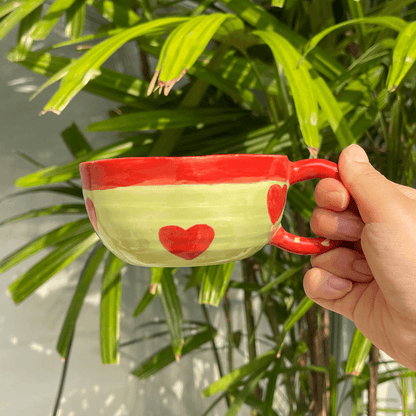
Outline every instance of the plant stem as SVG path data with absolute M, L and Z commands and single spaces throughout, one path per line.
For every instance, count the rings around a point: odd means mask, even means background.
M 278 313 L 275 306 L 274 301 L 270 294 L 270 293 L 260 295 L 262 303 L 263 310 L 268 320 L 270 328 L 273 333 L 276 344 L 280 339 L 280 333 L 278 321 L 277 319 Z M 254 272 L 253 276 L 255 280 L 255 284 L 262 286 L 269 282 L 274 268 L 273 264 L 270 268 L 270 273 L 263 273 L 261 266 L 260 268 L 256 263 L 255 267 L 258 268 L 259 274 L 259 280 Z M 273 262 L 274 263 L 276 255 L 275 249 L 278 249 L 275 247 L 273 247 Z
M 255 332 L 255 327 L 253 311 L 251 292 L 245 290 L 244 294 L 245 298 L 246 326 L 247 330 L 248 346 L 249 360 L 251 361 L 255 359 L 257 355 L 255 341 L 256 343 Z M 254 261 L 250 258 L 243 260 L 243 269 L 244 281 L 247 283 L 256 283 L 255 272 L 253 265 Z M 261 401 L 262 397 L 262 389 L 257 385 L 255 389 L 255 394 Z M 252 408 L 251 416 L 257 416 L 258 414 L 256 409 Z
M 213 340 L 212 338 L 211 342 L 213 349 L 214 356 L 217 364 L 219 373 L 221 379 L 224 375 L 220 359 L 214 338 Z M 203 313 L 206 321 L 209 326 L 211 328 L 211 324 L 206 306 L 204 304 L 200 304 Z M 231 403 L 228 393 L 225 397 L 227 404 L 228 407 L 230 407 Z M 199 295 L 200 289 L 199 284 L 196 288 L 199 297 Z
M 323 308 L 321 310 L 322 315 L 321 322 L 321 328 L 322 342 L 323 354 L 324 366 L 328 369 L 330 364 L 329 351 L 329 313 L 327 309 Z M 327 410 L 327 413 L 329 413 L 330 405 L 330 397 L 331 393 L 330 386 L 330 378 L 329 373 L 325 373 L 326 395 L 326 401 L 325 406 Z
M 261 295 L 263 307 L 264 307 L 264 311 L 268 319 L 270 327 L 273 333 L 275 340 L 276 343 L 279 342 L 281 333 L 280 332 L 278 325 L 279 325 L 276 317 L 278 312 L 277 311 L 274 304 L 273 305 L 273 301 L 269 295 Z
M 242 53 L 247 60 L 247 61 L 253 69 L 254 73 L 258 80 L 265 97 L 266 105 L 271 120 L 277 127 L 279 123 L 278 111 L 276 98 L 267 92 L 267 88 L 264 85 L 261 79 L 261 75 L 256 66 L 254 61 L 245 50 L 241 50 Z
M 58 391 L 55 402 L 54 410 L 53 411 L 52 416 L 56 416 L 57 415 L 62 396 L 66 378 L 66 375 L 69 363 L 69 359 L 73 340 L 74 336 L 74 332 L 73 331 L 70 341 L 68 345 L 67 353 L 65 357 L 62 371 L 60 383 Z
M 413 395 L 415 399 L 416 397 L 416 380 L 415 373 L 412 374 L 411 378 L 413 390 Z M 416 415 L 416 400 L 414 400 L 413 409 L 413 413 L 415 413 Z
M 283 119 L 288 119 L 291 115 L 296 115 L 296 111 L 294 109 L 294 104 L 292 100 L 290 100 L 287 87 L 287 84 L 284 79 L 285 78 L 283 69 L 281 63 L 275 63 L 276 79 L 277 87 L 281 94 L 283 104 L 280 110 L 283 114 Z M 294 160 L 298 160 L 302 159 L 301 151 L 299 141 L 298 135 L 296 132 L 297 128 L 295 128 L 289 134 L 292 147 L 292 153 Z
M 352 405 L 352 416 L 361 416 L 362 400 L 362 395 L 361 390 L 359 385 L 360 381 L 357 377 L 353 377 L 352 380 L 352 389 L 351 393 Z
M 190 15 L 191 17 L 199 16 L 209 7 L 214 3 L 215 3 L 216 0 L 204 0 L 199 6 L 194 9 Z
M 233 371 L 233 353 L 232 334 L 233 336 L 231 320 L 230 303 L 230 291 L 231 290 L 227 289 L 225 294 L 224 301 L 224 309 L 226 317 L 227 322 L 228 342 L 228 371 L 231 372 Z
M 323 317 L 323 328 L 318 328 L 318 316 L 319 310 L 316 304 L 306 313 L 306 318 L 308 329 L 306 340 L 309 349 L 311 365 L 322 365 L 329 366 L 329 351 L 324 350 L 329 347 L 329 317 Z M 312 388 L 312 398 L 309 409 L 314 416 L 323 416 L 327 414 L 326 397 L 326 386 L 329 380 L 326 380 L 326 374 L 315 372 L 310 372 Z M 295 216 L 298 226 L 296 231 L 302 236 L 308 236 L 309 229 L 305 221 L 298 212 Z M 304 275 L 312 267 L 308 262 L 303 269 Z M 322 356 L 326 354 L 325 358 Z
M 148 58 L 146 52 L 139 47 L 140 56 L 141 66 L 143 77 L 147 82 L 150 82 L 151 80 L 150 72 L 149 67 Z
M 322 342 L 321 341 L 320 331 L 318 327 L 317 320 L 318 309 L 317 305 L 313 305 L 306 314 L 306 318 L 308 325 L 307 343 L 310 351 L 311 365 L 323 365 L 321 351 Z M 326 409 L 324 405 L 325 391 L 325 376 L 324 374 L 312 371 L 311 373 L 312 381 L 312 400 L 310 410 L 314 416 L 322 416 L 326 415 Z
M 370 351 L 369 363 L 370 367 L 370 376 L 368 386 L 368 416 L 376 416 L 377 410 L 376 406 L 377 404 L 377 396 L 378 374 L 378 364 L 380 356 L 379 349 L 373 344 Z
M 149 6 L 146 0 L 138 0 L 138 2 L 143 13 L 143 18 L 145 21 L 149 21 L 153 20 L 152 14 L 151 14 L 149 10 Z
M 257 357 L 256 351 L 254 330 L 255 328 L 254 320 L 252 303 L 251 292 L 247 291 L 244 291 L 245 299 L 246 324 L 247 328 L 248 347 L 249 359 L 252 360 Z M 248 283 L 254 283 L 252 276 L 254 272 L 250 263 L 249 259 L 243 260 L 244 277 L 244 281 Z
M 302 317 L 298 322 L 298 336 L 299 340 L 305 340 L 305 336 L 303 323 L 305 322 L 305 317 Z M 307 362 L 309 355 L 309 351 L 307 351 L 299 357 L 299 363 L 301 366 L 305 366 L 309 363 Z M 307 395 L 306 397 L 303 390 L 301 387 L 299 395 L 300 401 L 303 405 L 307 405 Z M 306 372 L 309 380 L 309 385 L 313 384 L 312 383 L 312 378 L 310 372 Z
M 325 349 L 323 338 L 324 338 L 320 328 L 318 326 L 318 316 L 319 310 L 316 304 L 306 313 L 306 319 L 308 327 L 306 342 L 309 348 L 311 365 L 325 365 L 321 351 Z M 326 410 L 325 401 L 326 394 L 325 391 L 326 379 L 325 374 L 316 372 L 310 372 L 312 383 L 312 398 L 309 411 L 310 410 L 314 416 L 323 416 L 327 414 Z M 295 216 L 298 226 L 296 231 L 302 236 L 308 236 L 308 227 L 305 220 L 304 220 L 299 213 L 295 213 Z M 303 271 L 304 275 L 311 267 L 309 263 L 304 266 Z

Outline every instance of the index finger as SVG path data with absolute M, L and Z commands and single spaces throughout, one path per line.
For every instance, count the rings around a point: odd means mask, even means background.
M 317 205 L 322 208 L 330 209 L 337 212 L 346 210 L 350 203 L 350 195 L 348 191 L 342 183 L 342 182 L 332 178 L 325 178 L 320 180 L 315 188 L 314 194 Z

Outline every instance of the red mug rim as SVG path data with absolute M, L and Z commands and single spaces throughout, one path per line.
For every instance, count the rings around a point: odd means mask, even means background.
M 287 181 L 287 166 L 289 162 L 286 155 L 238 154 L 219 154 L 202 156 L 132 157 L 106 159 L 84 162 L 79 165 L 83 189 L 88 190 L 101 190 L 132 186 L 159 185 L 199 184 L 242 183 L 252 183 L 269 180 L 282 181 Z

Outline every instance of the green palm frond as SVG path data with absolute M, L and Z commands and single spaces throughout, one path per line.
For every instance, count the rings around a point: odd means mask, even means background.
M 17 304 L 23 301 L 39 287 L 60 271 L 75 261 L 79 257 L 91 248 L 99 239 L 92 229 L 65 240 L 55 250 L 33 266 L 26 272 L 17 279 L 8 287 L 13 300 Z
M 121 269 L 126 265 L 123 261 L 119 259 L 111 253 L 108 253 L 102 278 L 100 313 L 100 347 L 102 362 L 104 364 L 119 364 L 119 359 L 120 316 L 121 294 Z

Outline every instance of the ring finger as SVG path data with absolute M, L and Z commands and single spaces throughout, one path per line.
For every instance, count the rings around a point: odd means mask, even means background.
M 322 269 L 337 276 L 357 282 L 369 282 L 374 279 L 371 270 L 364 256 L 358 252 L 344 247 L 338 247 L 338 248 L 331 250 L 320 255 L 314 256 L 311 257 L 311 264 L 313 268 Z
M 364 224 L 360 217 L 351 211 L 347 210 L 342 212 L 335 212 L 324 208 L 316 207 L 313 212 L 310 222 L 311 229 L 316 234 L 332 240 L 357 241 L 361 238 L 361 234 L 364 227 Z

